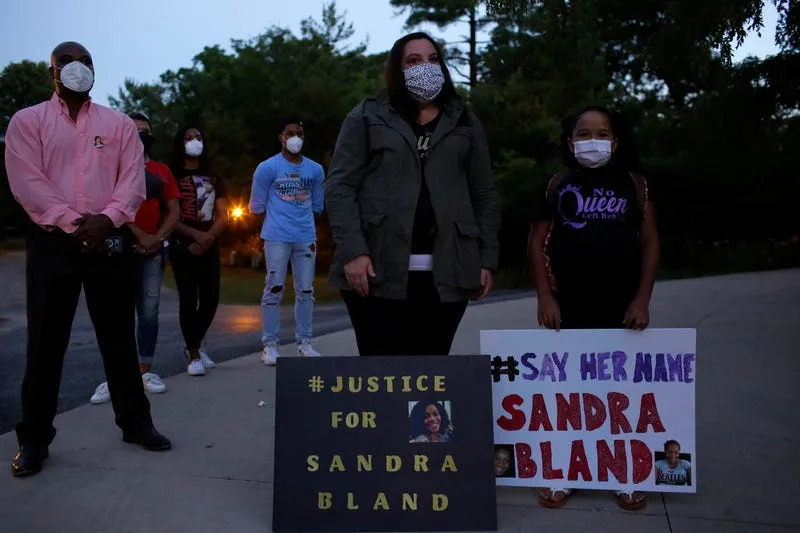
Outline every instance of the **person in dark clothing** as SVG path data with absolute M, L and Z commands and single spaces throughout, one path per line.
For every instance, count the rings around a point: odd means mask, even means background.
M 57 432 L 53 424 L 57 411 L 62 367 L 81 290 L 85 293 L 86 304 L 97 336 L 117 425 L 122 429 L 124 442 L 136 443 L 150 450 L 170 449 L 170 441 L 155 430 L 138 368 L 134 323 L 135 258 L 132 251 L 131 234 L 124 225 L 131 223 L 145 196 L 145 171 L 142 145 L 134 122 L 125 115 L 92 102 L 89 96 L 95 78 L 91 54 L 80 43 L 66 42 L 56 46 L 51 55 L 50 71 L 56 90 L 49 101 L 18 111 L 11 119 L 5 137 L 5 157 L 10 190 L 34 222 L 26 240 L 27 360 L 22 386 L 22 421 L 15 427 L 20 448 L 11 465 L 12 475 L 19 477 L 38 473 L 49 455 L 49 447 Z
M 177 181 L 180 194 L 180 219 L 171 240 L 170 259 L 179 295 L 179 321 L 185 344 L 185 354 L 188 360 L 187 372 L 193 376 L 200 376 L 216 365 L 201 345 L 214 318 L 220 297 L 220 254 L 218 238 L 227 225 L 228 212 L 227 203 L 227 193 L 224 181 L 210 169 L 201 131 L 195 127 L 184 127 L 175 134 L 171 167 Z
M 645 178 L 638 173 L 638 158 L 632 136 L 622 117 L 602 107 L 588 107 L 565 121 L 561 139 L 562 155 L 566 169 L 555 175 L 536 201 L 528 246 L 531 273 L 537 292 L 539 325 L 552 329 L 618 328 L 645 329 L 649 323 L 649 306 L 659 258 L 659 241 L 654 208 Z M 561 507 L 570 494 L 569 489 L 549 488 L 540 492 L 539 503 L 546 507 Z M 646 505 L 645 494 L 618 492 L 618 504 L 628 510 L 639 510 Z
M 498 239 L 500 204 L 493 177 L 486 138 L 476 117 L 469 112 L 457 94 L 439 46 L 426 33 L 417 32 L 397 40 L 390 52 L 385 72 L 386 91 L 357 105 L 345 119 L 336 146 L 325 187 L 326 207 L 336 248 L 330 275 L 331 285 L 340 289 L 352 321 L 360 355 L 383 355 L 448 354 L 468 301 L 485 297 L 491 290 L 499 253 Z

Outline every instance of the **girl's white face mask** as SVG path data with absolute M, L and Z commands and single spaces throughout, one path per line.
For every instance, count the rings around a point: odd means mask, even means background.
M 607 164 L 610 159 L 612 152 L 612 144 L 610 140 L 600 140 L 593 139 L 589 140 L 573 141 L 574 151 L 574 155 L 579 164 L 585 167 L 592 168 L 597 168 Z

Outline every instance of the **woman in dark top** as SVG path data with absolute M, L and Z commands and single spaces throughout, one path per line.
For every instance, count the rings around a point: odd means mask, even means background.
M 486 139 L 479 122 L 458 96 L 438 45 L 426 34 L 419 32 L 401 38 L 392 46 L 385 70 L 386 90 L 358 104 L 344 120 L 330 167 L 325 193 L 326 207 L 336 248 L 330 275 L 331 284 L 341 290 L 352 321 L 360 355 L 447 354 L 469 299 L 484 297 L 492 288 L 493 273 L 497 266 L 500 205 L 493 178 Z
M 170 257 L 179 295 L 180 324 L 185 343 L 185 354 L 189 360 L 187 371 L 192 376 L 204 375 L 207 368 L 213 368 L 215 364 L 202 347 L 204 337 L 213 320 L 219 302 L 220 282 L 220 254 L 217 238 L 227 225 L 227 195 L 224 182 L 210 169 L 201 131 L 196 127 L 186 127 L 179 130 L 174 138 L 172 169 L 177 181 L 180 194 L 180 220 L 173 235 Z
M 637 172 L 639 164 L 632 136 L 621 116 L 601 107 L 588 107 L 565 121 L 561 139 L 562 157 L 567 168 L 554 176 L 536 202 L 528 247 L 532 276 L 537 292 L 539 324 L 549 329 L 610 328 L 645 329 L 649 323 L 649 305 L 659 258 L 659 240 L 653 203 L 650 199 L 646 179 Z M 561 507 L 570 493 L 569 489 L 549 488 L 541 491 L 539 501 L 544 507 Z M 646 507 L 645 494 L 620 491 L 618 495 L 618 504 L 629 511 Z

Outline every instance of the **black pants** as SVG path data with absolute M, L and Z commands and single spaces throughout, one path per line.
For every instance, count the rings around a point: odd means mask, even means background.
M 613 329 L 624 328 L 623 320 L 628 307 L 632 300 L 605 297 L 577 296 L 573 298 L 556 295 L 559 305 L 561 316 L 561 329 Z
M 27 362 L 22 387 L 22 420 L 16 428 L 19 444 L 27 446 L 47 446 L 57 433 L 52 423 L 56 415 L 63 362 L 80 293 L 82 287 L 102 357 L 117 425 L 126 432 L 135 433 L 152 425 L 149 403 L 145 395 L 139 369 L 135 337 L 134 306 L 136 274 L 134 258 L 130 252 L 111 255 L 83 253 L 75 238 L 57 230 L 49 232 L 37 227 L 29 232 L 26 249 L 27 320 Z
M 171 263 L 179 295 L 179 319 L 181 329 L 187 350 L 198 350 L 214 318 L 219 303 L 220 291 L 220 266 L 219 247 L 216 242 L 202 256 L 194 256 L 187 250 L 179 247 L 170 250 Z
M 447 355 L 468 302 L 441 302 L 430 272 L 409 272 L 407 300 L 395 300 L 371 296 L 361 297 L 353 291 L 341 290 L 355 332 L 360 355 Z

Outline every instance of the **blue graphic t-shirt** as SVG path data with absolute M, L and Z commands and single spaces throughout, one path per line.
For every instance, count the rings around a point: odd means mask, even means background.
M 254 173 L 250 201 L 250 211 L 256 214 L 266 213 L 260 236 L 266 241 L 281 242 L 312 242 L 316 240 L 314 214 L 322 211 L 324 203 L 323 190 L 324 173 L 321 165 L 306 157 L 298 164 L 292 163 L 280 153 L 259 164 Z
M 691 464 L 687 460 L 679 459 L 675 468 L 670 467 L 668 461 L 664 459 L 655 462 L 656 472 L 656 484 L 673 485 L 687 485 L 689 478 L 689 472 L 691 468 Z

